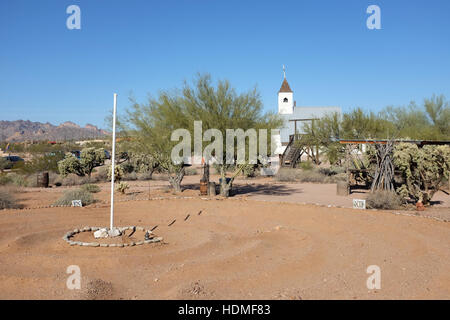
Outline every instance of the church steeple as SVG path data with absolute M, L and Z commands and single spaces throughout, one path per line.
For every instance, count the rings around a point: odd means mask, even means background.
M 283 80 L 280 90 L 278 91 L 280 92 L 293 92 L 290 87 L 286 79 Z
M 281 88 L 280 88 L 279 92 L 292 92 L 292 91 L 286 79 L 286 74 L 285 65 L 283 65 L 283 79 L 284 77 L 282 84 Z
M 293 96 L 293 92 L 290 87 L 286 79 L 286 74 L 285 67 L 283 64 L 283 76 L 284 78 L 280 89 L 278 93 L 278 113 L 281 114 L 292 114 L 293 112 L 294 105 Z

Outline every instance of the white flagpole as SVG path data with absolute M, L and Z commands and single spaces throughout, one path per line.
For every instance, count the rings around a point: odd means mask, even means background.
M 114 98 L 113 119 L 113 123 L 112 144 L 112 153 L 111 162 L 112 160 L 111 167 L 111 199 L 110 220 L 110 228 L 111 232 L 113 230 L 114 210 L 114 189 L 115 167 L 115 146 L 116 140 L 115 136 L 116 132 L 116 117 L 117 99 L 117 95 L 118 94 L 114 93 Z

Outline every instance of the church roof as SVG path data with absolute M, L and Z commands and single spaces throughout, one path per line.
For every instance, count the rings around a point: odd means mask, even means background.
M 282 84 L 282 85 L 279 91 L 280 92 L 293 92 L 290 87 L 285 77 Z

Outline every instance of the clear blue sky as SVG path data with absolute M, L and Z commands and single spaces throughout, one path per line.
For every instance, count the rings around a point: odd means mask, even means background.
M 197 72 L 210 72 L 214 78 L 227 78 L 240 91 L 258 85 L 266 110 L 276 110 L 276 95 L 282 81 L 282 64 L 287 65 L 287 77 L 299 106 L 338 105 L 345 111 L 358 106 L 376 111 L 388 105 L 407 105 L 412 99 L 419 103 L 434 93 L 443 94 L 450 100 L 450 0 L 393 0 L 291 1 L 207 0 L 159 1 L 43 0 L 36 1 L 6 0 L 0 2 L 0 120 L 25 119 L 58 124 L 69 119 L 81 125 L 89 123 L 105 127 L 104 119 L 112 107 L 114 91 L 119 94 L 118 106 L 120 111 L 129 106 L 128 98 L 131 92 L 140 102 L 144 102 L 148 94 L 155 95 L 159 90 L 179 87 L 184 79 L 192 79 Z M 66 25 L 66 7 L 75 3 L 81 7 L 81 30 L 67 30 Z M 366 26 L 366 9 L 371 3 L 381 7 L 381 30 L 369 30 Z

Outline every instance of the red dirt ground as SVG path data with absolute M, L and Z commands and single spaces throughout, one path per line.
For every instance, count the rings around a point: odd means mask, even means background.
M 162 195 L 173 198 L 172 192 L 165 191 L 166 181 L 134 182 L 129 194 L 118 196 L 118 200 L 132 200 L 125 202 L 117 202 L 115 220 L 118 226 L 140 225 L 149 228 L 158 226 L 153 233 L 164 238 L 164 243 L 122 248 L 99 248 L 70 246 L 61 238 L 67 231 L 86 226 L 107 226 L 109 222 L 109 205 L 100 203 L 81 208 L 49 208 L 0 211 L 0 299 L 267 299 L 450 299 L 450 224 L 422 217 L 395 215 L 387 211 L 357 210 L 296 203 L 303 197 L 323 205 L 332 204 L 333 196 L 328 185 L 305 185 L 287 184 L 257 187 L 264 179 L 255 181 L 256 191 L 243 180 L 236 184 L 249 191 L 232 199 L 200 200 L 197 190 L 187 190 L 181 193 L 195 198 L 133 201 L 132 199 L 148 198 L 148 184 L 152 196 Z M 28 189 L 17 195 L 26 206 L 48 205 L 60 196 L 64 188 Z M 366 270 L 370 264 L 381 267 L 381 290 L 369 290 L 366 286 L 367 275 Z M 81 272 L 81 290 L 69 290 L 66 286 L 68 275 L 65 270 L 71 265 L 79 265 Z M 437 209 L 426 210 L 446 217 L 449 213 L 447 195 L 443 194 L 443 201 Z M 98 199 L 108 200 L 108 185 L 104 184 L 100 193 L 94 195 Z M 198 181 L 198 177 L 186 177 L 185 186 Z M 353 196 L 340 198 L 346 205 L 350 206 Z

